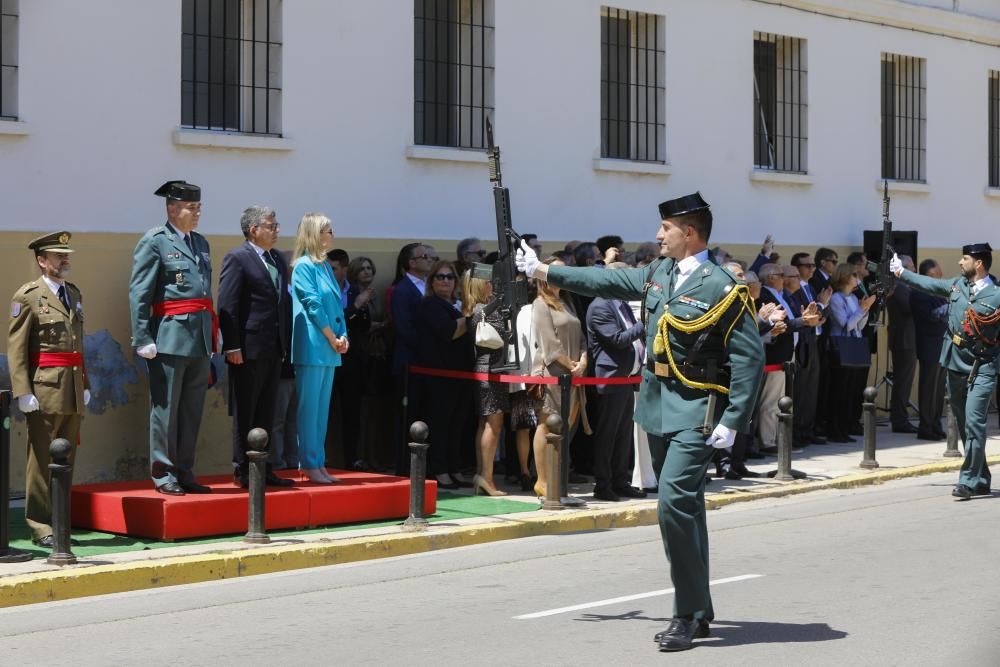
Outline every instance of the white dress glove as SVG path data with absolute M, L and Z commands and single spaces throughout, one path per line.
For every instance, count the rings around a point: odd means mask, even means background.
M 515 263 L 518 271 L 523 272 L 528 278 L 532 278 L 540 263 L 537 254 L 526 242 L 522 240 L 521 247 L 515 252 Z
M 147 359 L 151 359 L 157 356 L 157 352 L 156 343 L 150 343 L 136 348 L 136 353 L 141 357 Z
M 39 409 L 39 403 L 34 394 L 26 394 L 18 397 L 18 407 L 22 413 L 26 413 L 33 412 Z
M 711 434 L 706 438 L 706 445 L 719 449 L 727 449 L 733 446 L 736 433 L 735 431 L 719 423 L 715 428 Z
M 897 277 L 901 274 L 904 268 L 902 263 L 898 256 L 898 254 L 894 253 L 892 259 L 890 260 L 889 267 L 890 271 Z
M 84 405 L 87 406 L 89 403 L 91 399 L 91 393 L 89 389 L 84 389 L 83 398 Z

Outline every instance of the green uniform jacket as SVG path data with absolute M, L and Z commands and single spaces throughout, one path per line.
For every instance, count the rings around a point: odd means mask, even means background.
M 70 306 L 69 312 L 41 277 L 20 287 L 12 298 L 8 343 L 8 360 L 12 389 L 15 396 L 34 394 L 38 400 L 40 412 L 47 414 L 84 414 L 83 391 L 88 387 L 83 366 L 38 368 L 32 362 L 32 357 L 38 353 L 70 352 L 83 353 L 84 336 L 82 299 L 79 289 L 71 283 L 65 282 Z
M 752 415 L 763 378 L 764 352 L 753 313 L 741 311 L 742 304 L 738 299 L 712 330 L 700 350 L 695 365 L 702 365 L 710 358 L 730 372 L 729 395 L 717 394 L 717 409 L 712 426 L 719 424 L 738 431 L 745 429 Z M 674 259 L 659 262 L 651 277 L 645 305 L 647 318 L 646 346 L 648 358 L 652 358 L 657 325 L 666 306 L 675 317 L 691 320 L 700 317 L 729 293 L 738 281 L 709 256 L 675 292 L 670 289 Z M 708 403 L 708 391 L 685 386 L 677 378 L 660 378 L 644 366 L 635 420 L 648 433 L 660 435 L 703 426 Z M 547 279 L 551 284 L 577 293 L 626 300 L 640 300 L 649 274 L 649 267 L 618 270 L 549 266 Z M 699 334 L 670 329 L 670 346 L 676 363 L 682 365 Z M 727 340 L 724 334 L 732 327 Z
M 213 340 L 212 315 L 206 311 L 161 317 L 153 315 L 153 304 L 171 300 L 212 298 L 210 250 L 207 240 L 197 232 L 191 231 L 193 255 L 184 240 L 166 224 L 149 230 L 140 240 L 135 248 L 129 290 L 132 330 L 131 344 L 135 348 L 155 342 L 158 353 L 190 357 L 211 355 Z
M 962 325 L 967 310 L 971 305 L 980 315 L 992 315 L 1000 306 L 1000 290 L 995 283 L 979 291 L 974 297 L 971 293 L 971 284 L 963 277 L 937 279 L 904 270 L 898 280 L 923 291 L 949 299 L 948 318 L 948 328 L 945 334 L 940 359 L 941 366 L 949 370 L 965 373 L 970 373 L 977 354 L 981 361 L 979 372 L 997 374 L 996 362 L 1000 347 L 983 345 L 978 339 L 967 335 Z M 1000 323 L 983 328 L 983 334 L 994 341 L 1000 336 Z M 955 344 L 954 335 L 961 339 L 959 344 Z

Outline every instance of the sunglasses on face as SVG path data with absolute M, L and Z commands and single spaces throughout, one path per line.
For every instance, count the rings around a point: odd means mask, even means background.
M 433 275 L 433 278 L 437 280 L 446 281 L 446 280 L 450 281 L 455 279 L 455 275 L 448 273 L 438 273 Z

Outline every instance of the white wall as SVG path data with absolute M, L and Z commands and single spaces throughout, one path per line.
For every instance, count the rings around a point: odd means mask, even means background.
M 666 16 L 667 149 L 672 175 L 637 175 L 594 170 L 591 160 L 599 155 L 599 0 L 499 0 L 496 4 L 496 137 L 503 150 L 505 184 L 511 188 L 515 227 L 550 238 L 591 238 L 614 231 L 633 241 L 650 239 L 657 224 L 656 203 L 699 188 L 716 212 L 716 241 L 753 244 L 769 230 L 784 244 L 861 244 L 861 230 L 879 226 L 881 194 L 874 188 L 880 172 L 879 57 L 884 50 L 928 59 L 928 193 L 894 193 L 892 214 L 898 229 L 919 229 L 921 246 L 947 247 L 993 237 L 1000 200 L 984 195 L 987 175 L 986 74 L 1000 67 L 1000 50 L 995 46 L 800 11 L 751 0 L 628 0 L 613 5 Z M 484 164 L 410 159 L 403 154 L 413 139 L 413 22 L 411 1 L 284 3 L 283 120 L 291 150 L 238 150 L 174 145 L 171 137 L 180 119 L 180 2 L 48 0 L 21 4 L 20 112 L 29 134 L 0 137 L 0 176 L 4 185 L 4 230 L 65 228 L 75 231 L 139 232 L 162 221 L 162 202 L 150 194 L 164 179 L 184 178 L 206 189 L 202 232 L 236 234 L 240 210 L 253 202 L 275 205 L 289 236 L 302 212 L 321 209 L 332 215 L 339 236 L 385 238 L 493 236 L 492 198 Z M 752 38 L 754 29 L 807 39 L 811 186 L 752 182 Z M 945 13 L 882 0 L 870 4 L 891 15 L 898 4 L 907 21 Z M 980 33 L 1000 39 L 998 22 L 962 17 Z M 961 1 L 961 9 L 983 13 L 998 3 Z M 834 8 L 858 3 L 829 1 Z

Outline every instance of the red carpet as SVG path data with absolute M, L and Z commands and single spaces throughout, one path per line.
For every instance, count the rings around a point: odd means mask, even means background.
M 72 490 L 72 528 L 165 540 L 238 534 L 247 532 L 248 492 L 234 484 L 231 476 L 220 475 L 200 478 L 199 483 L 212 487 L 213 493 L 169 496 L 155 492 L 150 480 L 74 486 Z M 409 513 L 409 479 L 387 475 L 334 470 L 330 472 L 341 480 L 340 484 L 322 485 L 309 482 L 296 471 L 279 471 L 279 475 L 296 480 L 294 487 L 281 488 L 267 487 L 265 507 L 266 530 L 313 527 L 355 522 L 406 518 Z M 436 481 L 425 481 L 424 513 L 429 516 L 436 511 Z

